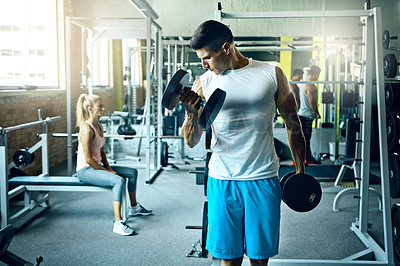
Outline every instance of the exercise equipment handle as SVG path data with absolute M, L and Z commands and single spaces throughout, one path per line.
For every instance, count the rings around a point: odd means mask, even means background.
M 61 116 L 58 116 L 54 117 L 48 117 L 44 120 L 32 122 L 27 123 L 9 127 L 2 129 L 0 127 L 0 132 L 3 134 L 21 129 L 32 127 L 34 126 L 47 124 L 61 120 Z

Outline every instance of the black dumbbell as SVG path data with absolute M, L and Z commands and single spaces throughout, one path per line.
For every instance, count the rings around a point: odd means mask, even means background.
M 391 40 L 394 40 L 399 38 L 396 36 L 391 36 L 388 30 L 385 30 L 383 34 L 383 40 L 382 38 L 383 44 L 383 48 L 385 49 L 389 49 L 390 44 Z
M 190 74 L 184 70 L 180 69 L 174 75 L 168 85 L 164 93 L 162 100 L 162 106 L 167 109 L 172 110 L 178 105 L 181 96 L 182 96 L 186 89 L 191 89 L 188 86 Z M 201 100 L 196 106 L 197 110 L 202 107 L 203 110 L 199 118 L 199 125 L 204 128 L 209 128 L 221 109 L 227 93 L 220 89 L 216 89 L 208 100 L 207 102 Z
M 322 195 L 322 191 L 321 187 L 319 183 L 315 178 L 308 174 L 300 173 L 290 172 L 283 177 L 280 181 L 281 186 L 282 190 L 282 199 L 286 204 L 290 208 L 295 211 L 300 212 L 306 212 L 310 211 L 316 207 L 319 203 L 321 199 Z

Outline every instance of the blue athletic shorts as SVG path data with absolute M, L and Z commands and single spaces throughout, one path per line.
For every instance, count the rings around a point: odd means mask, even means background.
M 213 257 L 223 259 L 232 259 L 241 257 L 246 253 L 247 257 L 254 259 L 264 259 L 272 257 L 278 254 L 281 210 L 281 202 L 282 192 L 278 177 L 247 181 L 218 180 L 209 176 L 207 186 L 208 214 L 208 233 L 207 237 L 206 248 Z

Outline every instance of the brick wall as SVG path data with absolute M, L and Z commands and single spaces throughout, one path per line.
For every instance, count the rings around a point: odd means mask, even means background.
M 0 126 L 4 128 L 31 122 L 38 120 L 38 109 L 41 109 L 42 118 L 58 116 L 62 117 L 61 121 L 56 122 L 49 124 L 49 159 L 50 167 L 55 165 L 67 159 L 67 138 L 56 137 L 52 137 L 51 134 L 57 132 L 67 132 L 67 120 L 66 91 L 61 89 L 56 91 L 36 91 L 12 93 L 4 93 L 0 92 L 0 115 L 1 119 Z M 15 151 L 22 148 L 30 148 L 41 139 L 36 135 L 42 132 L 42 126 L 35 126 L 7 133 L 8 163 L 12 162 L 12 156 Z M 35 159 L 34 163 L 22 169 L 29 174 L 34 175 L 41 173 L 41 150 L 39 149 L 35 154 Z M 113 109 L 114 104 L 113 91 L 109 89 L 96 91 L 96 93 L 102 97 L 107 110 Z M 73 132 L 77 132 L 77 128 L 75 128 L 75 109 L 77 98 L 80 93 L 73 93 L 78 96 L 72 97 L 72 118 Z

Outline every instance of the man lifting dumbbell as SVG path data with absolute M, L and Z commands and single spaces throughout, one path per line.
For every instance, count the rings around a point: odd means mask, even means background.
M 209 228 L 206 248 L 214 257 L 222 259 L 222 265 L 240 265 L 245 251 L 250 260 L 251 265 L 267 265 L 268 259 L 278 253 L 278 248 L 280 225 L 280 211 L 282 192 L 278 177 L 278 158 L 274 149 L 272 123 L 277 107 L 286 125 L 290 149 L 295 160 L 297 173 L 304 173 L 305 144 L 298 116 L 294 97 L 290 90 L 288 81 L 282 70 L 278 67 L 244 57 L 235 46 L 231 30 L 222 23 L 210 20 L 201 24 L 193 34 L 190 44 L 202 62 L 202 66 L 207 70 L 200 78 L 196 79 L 191 90 L 185 90 L 180 98 L 186 109 L 186 115 L 182 130 L 182 134 L 188 146 L 193 147 L 199 143 L 204 129 L 199 124 L 202 108 L 198 109 L 196 106 L 200 100 L 208 101 L 215 90 L 219 88 L 226 92 L 226 98 L 212 124 L 212 147 L 213 153 L 209 163 L 209 178 L 207 184 L 207 191 Z

